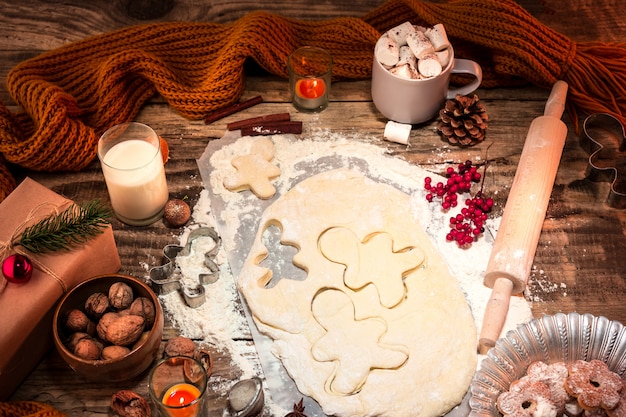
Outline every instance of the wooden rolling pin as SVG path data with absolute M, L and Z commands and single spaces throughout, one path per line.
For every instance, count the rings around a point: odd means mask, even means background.
M 485 285 L 493 289 L 486 308 L 479 340 L 478 352 L 485 354 L 494 345 L 502 331 L 508 312 L 511 295 L 522 293 L 526 287 L 560 160 L 567 133 L 567 126 L 560 120 L 564 110 L 568 86 L 565 81 L 557 81 L 554 85 L 545 107 L 544 115 L 533 120 L 530 126 L 496 237 L 484 278 Z

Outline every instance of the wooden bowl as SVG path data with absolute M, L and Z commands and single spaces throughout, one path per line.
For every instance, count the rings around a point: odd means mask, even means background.
M 137 279 L 126 275 L 111 274 L 93 277 L 81 283 L 68 292 L 60 301 L 55 311 L 53 319 L 53 337 L 55 346 L 60 355 L 74 371 L 91 381 L 116 382 L 127 380 L 140 374 L 149 367 L 156 357 L 162 338 L 164 319 L 163 312 L 157 297 L 148 285 Z M 155 308 L 155 316 L 154 323 L 142 342 L 138 342 L 127 355 L 118 358 L 106 360 L 88 360 L 75 355 L 64 343 L 70 334 L 64 323 L 64 319 L 69 311 L 75 308 L 84 311 L 85 302 L 90 295 L 97 292 L 108 294 L 109 287 L 116 282 L 123 282 L 127 284 L 133 289 L 134 297 L 145 297 L 151 300 Z

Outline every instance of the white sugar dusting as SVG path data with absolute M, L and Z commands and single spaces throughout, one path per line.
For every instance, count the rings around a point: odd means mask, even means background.
M 275 146 L 275 163 L 281 168 L 281 176 L 273 182 L 279 195 L 283 195 L 312 171 L 319 172 L 333 168 L 337 161 L 372 178 L 392 185 L 409 195 L 425 230 L 447 263 L 453 276 L 457 278 L 474 315 L 477 328 L 481 328 L 484 309 L 491 291 L 483 285 L 483 276 L 494 240 L 489 231 L 468 249 L 462 249 L 446 240 L 450 216 L 457 214 L 461 206 L 444 213 L 439 204 L 426 202 L 423 187 L 425 176 L 438 176 L 401 159 L 387 155 L 383 147 L 355 138 L 320 130 L 312 139 L 296 138 L 289 136 L 270 136 Z M 182 335 L 229 352 L 233 367 L 241 370 L 241 378 L 249 378 L 262 372 L 258 361 L 241 340 L 250 337 L 247 320 L 241 311 L 234 278 L 227 260 L 227 252 L 235 249 L 240 226 L 259 217 L 252 202 L 256 198 L 248 191 L 238 193 L 227 191 L 223 185 L 223 178 L 234 170 L 230 162 L 235 155 L 247 154 L 255 138 L 245 137 L 228 143 L 214 152 L 210 159 L 210 167 L 200 166 L 201 170 L 210 171 L 210 184 L 204 183 L 210 191 L 204 190 L 193 210 L 193 225 L 186 228 L 181 238 L 181 245 L 192 229 L 199 226 L 217 227 L 216 213 L 208 193 L 215 193 L 224 201 L 225 207 L 221 212 L 220 223 L 228 226 L 219 230 L 222 243 L 217 256 L 217 262 L 220 266 L 219 279 L 214 283 L 206 285 L 206 302 L 198 308 L 187 307 L 177 292 L 160 297 L 169 318 Z M 210 238 L 197 238 L 185 260 L 180 255 L 177 261 L 186 282 L 196 286 L 198 274 L 208 272 L 203 262 L 205 253 L 215 244 Z M 532 317 L 529 305 L 523 297 L 513 297 L 505 328 L 509 330 Z M 270 399 L 267 403 L 271 415 L 279 416 L 291 411 L 291 404 L 273 404 Z M 487 221 L 487 228 L 494 234 L 498 227 L 500 218 Z M 226 390 L 237 381 L 221 381 L 214 381 Z

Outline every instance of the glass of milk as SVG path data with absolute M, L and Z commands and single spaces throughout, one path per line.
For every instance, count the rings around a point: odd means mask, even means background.
M 160 138 L 149 126 L 139 123 L 131 122 L 114 126 L 106 131 L 98 141 L 98 154 L 114 213 L 122 221 L 130 225 L 139 226 L 151 224 L 163 216 L 163 209 L 169 197 L 163 162 L 160 149 Z

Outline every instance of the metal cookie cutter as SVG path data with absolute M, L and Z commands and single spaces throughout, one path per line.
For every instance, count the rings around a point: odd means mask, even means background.
M 180 291 L 186 303 L 189 307 L 196 308 L 203 304 L 206 298 L 204 284 L 210 284 L 215 282 L 218 277 L 219 268 L 214 260 L 219 250 L 221 238 L 213 228 L 209 227 L 201 227 L 191 231 L 184 246 L 172 244 L 164 247 L 163 253 L 168 262 L 163 265 L 151 268 L 149 274 L 152 286 L 157 294 L 167 294 L 173 291 Z M 209 251 L 204 254 L 204 264 L 209 269 L 210 273 L 201 273 L 198 277 L 199 282 L 197 286 L 192 288 L 182 283 L 180 271 L 176 263 L 176 258 L 178 255 L 185 256 L 189 255 L 193 240 L 199 237 L 209 237 L 215 242 L 215 246 Z
M 594 181 L 603 181 L 611 183 L 609 194 L 607 198 L 607 204 L 611 207 L 619 209 L 626 209 L 626 130 L 623 124 L 615 117 L 606 113 L 597 113 L 589 116 L 585 119 L 579 144 L 590 154 L 586 177 Z

